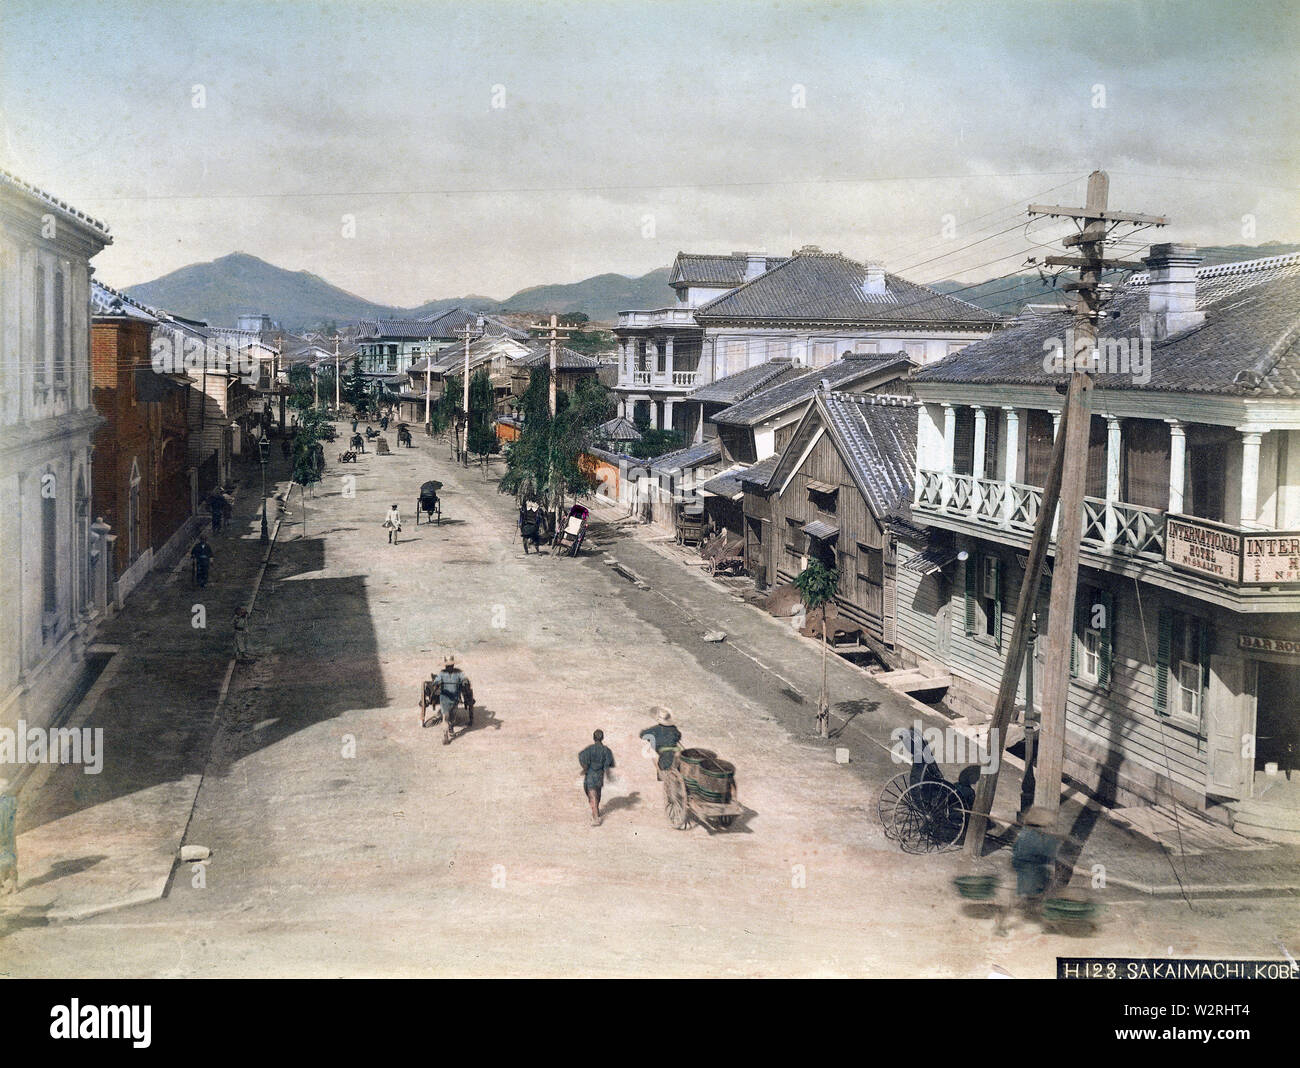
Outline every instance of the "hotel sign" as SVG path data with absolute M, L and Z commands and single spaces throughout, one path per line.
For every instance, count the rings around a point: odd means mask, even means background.
M 1236 585 L 1276 585 L 1300 583 L 1300 532 L 1246 531 L 1202 520 L 1170 515 L 1166 520 L 1165 559 L 1170 565 Z

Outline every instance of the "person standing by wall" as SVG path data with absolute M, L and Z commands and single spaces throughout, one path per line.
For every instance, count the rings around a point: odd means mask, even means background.
M 598 729 L 593 732 L 593 743 L 581 751 L 578 756 L 579 762 L 584 774 L 584 789 L 590 804 L 592 826 L 599 826 L 601 822 L 599 806 L 606 773 L 616 765 L 612 751 L 603 744 L 604 733 Z
M 205 536 L 200 535 L 198 542 L 191 550 L 194 572 L 194 580 L 200 588 L 205 588 L 208 582 L 210 566 L 214 554 Z

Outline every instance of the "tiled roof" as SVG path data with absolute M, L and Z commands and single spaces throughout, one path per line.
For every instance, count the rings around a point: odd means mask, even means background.
M 387 338 L 403 340 L 421 340 L 446 336 L 438 332 L 438 324 L 430 321 L 417 319 L 374 319 L 359 321 L 357 335 L 360 340 Z
M 761 488 L 766 488 L 773 472 L 774 472 L 781 458 L 779 453 L 764 459 L 751 466 L 738 474 L 742 484 L 755 486 Z
M 743 480 L 753 466 L 741 464 L 732 467 L 702 484 L 701 489 L 708 493 L 729 499 L 734 499 L 743 493 Z
M 913 398 L 826 392 L 816 394 L 817 403 L 853 477 L 877 517 L 908 513 L 915 467 L 918 405 Z
M 776 414 L 807 401 L 825 380 L 832 390 L 898 365 L 900 375 L 911 362 L 904 353 L 889 354 L 849 354 L 841 359 L 818 368 L 802 368 L 800 373 L 782 378 L 772 385 L 725 409 L 713 416 L 713 422 L 728 425 L 753 426 Z
M 602 362 L 594 357 L 576 352 L 563 346 L 557 346 L 557 370 L 565 371 L 598 370 Z M 531 345 L 532 353 L 518 361 L 523 366 L 531 368 L 544 366 L 549 367 L 549 342 L 542 341 Z
M 1197 272 L 1197 304 L 1207 317 L 1201 324 L 1151 343 L 1150 379 L 1142 384 L 1133 373 L 1098 373 L 1093 380 L 1100 389 L 1262 396 L 1300 397 L 1300 254 L 1205 268 Z M 1045 342 L 1063 334 L 1069 318 L 1060 317 L 1023 320 L 919 372 L 914 381 L 920 383 L 1058 385 L 1066 376 L 1044 368 Z M 1149 306 L 1149 282 L 1141 274 L 1119 289 L 1107 309 L 1119 316 L 1103 320 L 1100 338 L 1135 340 L 1142 336 L 1142 323 Z
M 715 440 L 706 441 L 664 454 L 649 461 L 649 465 L 652 471 L 663 472 L 681 471 L 693 469 L 721 458 L 720 444 Z
M 734 253 L 730 255 L 698 254 L 679 252 L 670 273 L 669 285 L 738 286 L 745 280 L 748 257 L 746 253 Z M 782 257 L 765 257 L 767 270 L 769 270 L 787 261 Z
M 719 402 L 733 404 L 751 395 L 759 389 L 773 384 L 778 380 L 800 373 L 805 368 L 794 364 L 788 359 L 778 359 L 764 362 L 718 379 L 711 383 L 703 386 L 687 396 L 686 400 L 706 402 Z
M 92 316 L 133 318 L 156 323 L 162 318 L 163 314 L 93 279 L 91 280 L 90 301 Z
M 725 320 L 786 320 L 834 323 L 958 323 L 992 327 L 1003 320 L 993 313 L 891 274 L 885 274 L 885 292 L 876 296 L 862 292 L 867 273 L 866 265 L 837 254 L 802 249 L 791 259 L 694 310 L 695 317 L 702 325 Z
M 108 225 L 102 221 L 92 217 L 46 191 L 20 178 L 6 170 L 0 169 L 0 185 L 4 185 L 39 201 L 80 225 L 97 232 L 107 245 L 112 242 Z
M 633 423 L 624 417 L 619 416 L 606 422 L 597 427 L 593 433 L 598 440 L 609 441 L 638 441 L 642 439 L 642 435 Z

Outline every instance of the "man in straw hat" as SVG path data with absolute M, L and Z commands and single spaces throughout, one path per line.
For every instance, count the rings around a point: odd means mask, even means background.
M 646 756 L 650 755 L 648 748 L 652 746 L 657 757 L 657 777 L 661 778 L 661 772 L 671 767 L 676 753 L 680 751 L 681 731 L 675 724 L 671 711 L 663 706 L 655 706 L 649 711 L 657 717 L 655 724 L 641 732 L 639 736 L 647 742 Z
M 1025 813 L 1023 826 L 1019 832 L 1012 850 L 1011 863 L 1016 875 L 1015 897 L 1024 918 L 1031 919 L 1038 914 L 1045 896 L 1053 880 L 1060 839 L 1054 832 L 1056 815 L 1042 806 L 1033 806 Z M 1006 934 L 1008 917 L 1004 914 L 997 928 L 999 934 Z
M 433 688 L 437 696 L 440 708 L 440 717 L 435 715 L 434 722 L 441 718 L 446 725 L 444 741 L 449 741 L 453 711 L 463 695 L 469 715 L 467 725 L 472 726 L 473 717 L 471 688 L 469 679 L 457 666 L 455 654 L 448 652 L 443 656 L 444 668 L 433 677 Z M 422 705 L 422 727 L 426 724 Z

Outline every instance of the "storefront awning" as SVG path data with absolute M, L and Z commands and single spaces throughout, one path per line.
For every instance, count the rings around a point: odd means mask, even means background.
M 820 520 L 815 520 L 801 527 L 802 532 L 814 538 L 827 541 L 837 538 L 839 533 L 839 528 Z
M 933 574 L 957 559 L 957 549 L 952 546 L 940 546 L 927 548 L 909 560 L 903 565 L 904 569 L 925 576 Z

